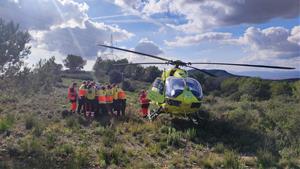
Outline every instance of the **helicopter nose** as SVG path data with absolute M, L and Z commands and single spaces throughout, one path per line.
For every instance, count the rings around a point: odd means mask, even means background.
M 192 103 L 193 101 L 193 94 L 192 96 L 191 92 L 185 92 L 183 96 L 183 99 L 185 103 Z

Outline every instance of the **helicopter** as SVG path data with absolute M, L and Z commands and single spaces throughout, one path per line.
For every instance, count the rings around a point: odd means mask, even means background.
M 195 123 L 198 124 L 206 117 L 201 111 L 201 105 L 203 97 L 203 93 L 201 85 L 197 80 L 189 76 L 187 70 L 180 68 L 185 67 L 189 68 L 194 69 L 210 76 L 215 77 L 215 75 L 205 70 L 197 68 L 191 65 L 228 65 L 233 66 L 256 67 L 260 68 L 283 69 L 296 69 L 292 67 L 261 65 L 248 64 L 232 63 L 208 62 L 184 62 L 180 60 L 173 60 L 167 59 L 162 57 L 140 52 L 117 47 L 107 45 L 99 44 L 99 46 L 144 56 L 152 58 L 163 61 L 164 62 L 153 62 L 120 64 L 116 64 L 113 66 L 140 65 L 171 65 L 174 67 L 168 70 L 164 70 L 161 76 L 156 78 L 152 84 L 151 88 L 148 91 L 147 97 L 150 99 L 152 104 L 156 105 L 157 109 L 152 109 L 148 115 L 149 120 L 155 119 L 159 114 L 164 113 L 170 114 L 173 116 L 186 116 Z

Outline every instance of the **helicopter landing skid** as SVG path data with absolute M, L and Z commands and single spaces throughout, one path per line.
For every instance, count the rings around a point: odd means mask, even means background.
M 199 111 L 201 112 L 196 112 L 187 116 L 193 124 L 197 125 L 198 126 L 205 126 L 207 122 L 209 119 L 209 114 L 205 112 L 203 112 Z
M 154 108 L 154 111 L 150 111 L 150 113 L 148 115 L 148 119 L 151 121 L 157 118 L 157 117 L 161 112 L 162 107 L 159 107 L 156 111 Z

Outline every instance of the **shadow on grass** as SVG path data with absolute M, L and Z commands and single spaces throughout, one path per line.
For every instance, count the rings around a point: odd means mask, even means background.
M 206 145 L 213 146 L 219 143 L 223 143 L 227 147 L 244 154 L 252 154 L 256 153 L 260 149 L 274 149 L 274 140 L 262 134 L 247 128 L 247 126 L 243 127 L 237 126 L 230 121 L 226 121 L 222 119 L 212 119 L 204 121 L 205 125 L 200 126 L 193 124 L 189 119 L 182 119 L 176 118 L 171 121 L 172 126 L 177 130 L 184 131 L 193 128 L 197 130 L 197 135 L 194 142 L 199 143 Z

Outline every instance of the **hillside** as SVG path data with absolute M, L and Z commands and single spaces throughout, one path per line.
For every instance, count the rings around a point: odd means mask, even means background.
M 67 86 L 72 82 L 77 80 L 65 78 L 51 94 L 36 94 L 25 96 L 9 93 L 2 93 L 0 100 L 1 106 L 0 113 L 1 117 L 0 124 L 0 168 L 141 168 L 266 168 L 270 167 L 279 168 L 296 168 L 300 166 L 299 154 L 300 150 L 299 144 L 300 114 L 299 109 L 300 101 L 292 96 L 278 97 L 263 101 L 249 100 L 244 96 L 239 100 L 233 101 L 234 97 L 223 97 L 213 95 L 205 96 L 202 113 L 207 113 L 211 116 L 199 126 L 195 126 L 185 118 L 175 118 L 168 115 L 162 115 L 152 123 L 142 119 L 138 115 L 137 94 L 128 92 L 128 105 L 126 117 L 113 120 L 112 125 L 109 125 L 109 117 L 102 117 L 98 120 L 88 121 L 79 115 L 68 115 L 65 111 L 69 105 L 66 99 Z

